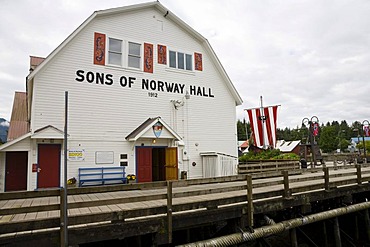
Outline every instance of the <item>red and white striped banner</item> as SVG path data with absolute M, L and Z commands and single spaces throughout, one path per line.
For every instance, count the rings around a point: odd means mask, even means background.
M 369 137 L 370 135 L 370 130 L 369 125 L 364 125 L 363 128 L 363 132 L 365 137 Z
M 253 134 L 254 142 L 257 147 L 266 146 L 270 146 L 275 148 L 276 144 L 276 139 L 277 117 L 277 111 L 278 105 L 275 106 L 263 107 L 263 115 L 261 111 L 261 108 L 247 109 L 248 116 Z

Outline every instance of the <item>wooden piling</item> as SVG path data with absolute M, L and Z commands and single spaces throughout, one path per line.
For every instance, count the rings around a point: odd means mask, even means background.
M 364 214 L 365 228 L 368 242 L 370 242 L 370 226 L 369 213 L 368 209 L 366 209 L 364 210 Z
M 358 242 L 359 242 L 360 237 L 359 232 L 359 228 L 358 221 L 359 215 L 360 214 L 356 213 L 354 218 L 355 222 L 354 221 L 355 226 L 355 230 L 354 228 L 355 234 L 354 232 L 355 237 L 355 241 Z
M 329 247 L 327 231 L 326 221 L 324 219 L 323 224 L 323 229 L 324 241 L 324 245 L 325 247 Z
M 339 226 L 339 222 L 338 217 L 335 217 L 334 220 L 334 226 L 333 224 L 334 230 L 335 245 L 336 247 L 340 247 L 342 246 L 341 243 L 340 230 Z
M 296 228 L 292 228 L 291 230 L 290 228 L 290 234 L 291 246 L 294 247 L 298 247 L 298 244 L 296 232 Z

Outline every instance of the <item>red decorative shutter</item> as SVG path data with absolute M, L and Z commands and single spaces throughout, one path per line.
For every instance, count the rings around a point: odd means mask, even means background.
M 195 52 L 194 54 L 195 66 L 195 70 L 201 71 L 203 70 L 202 61 L 202 54 L 198 53 Z
M 158 43 L 157 48 L 158 60 L 158 64 L 162 64 L 166 65 L 167 63 L 167 57 L 166 46 L 162 45 L 159 45 Z
M 104 34 L 94 32 L 94 64 L 101 65 L 105 65 L 105 49 L 106 35 Z
M 153 73 L 153 44 L 145 43 L 144 44 L 144 72 Z

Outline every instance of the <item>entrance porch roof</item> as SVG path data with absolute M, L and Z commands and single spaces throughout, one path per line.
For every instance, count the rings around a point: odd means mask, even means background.
M 182 138 L 160 117 L 156 117 L 154 118 L 149 118 L 140 125 L 128 135 L 127 135 L 125 139 L 129 141 L 135 141 L 139 139 L 140 138 L 153 138 L 170 139 L 174 139 L 181 142 Z M 159 130 L 155 130 L 155 126 L 159 126 Z

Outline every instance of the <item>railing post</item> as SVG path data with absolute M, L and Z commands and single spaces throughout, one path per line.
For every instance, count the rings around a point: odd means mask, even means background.
M 284 186 L 284 190 L 283 197 L 286 198 L 290 198 L 291 196 L 291 192 L 289 186 L 289 176 L 288 171 L 282 171 L 283 179 Z
M 362 183 L 361 168 L 361 167 L 362 166 L 357 164 L 356 167 L 357 178 L 357 182 L 360 186 Z
M 324 176 L 324 184 L 325 184 L 324 186 L 326 191 L 330 190 L 329 179 L 329 168 L 327 167 L 325 168 L 323 168 Z
M 251 175 L 247 175 L 247 192 L 248 210 L 248 225 L 249 227 L 253 227 L 254 223 L 253 214 L 254 214 L 253 201 L 253 192 L 252 177 Z
M 173 186 L 172 181 L 167 181 L 167 220 L 168 226 L 167 224 L 168 230 L 167 228 L 168 236 L 168 242 L 171 243 L 172 243 L 172 184 Z

